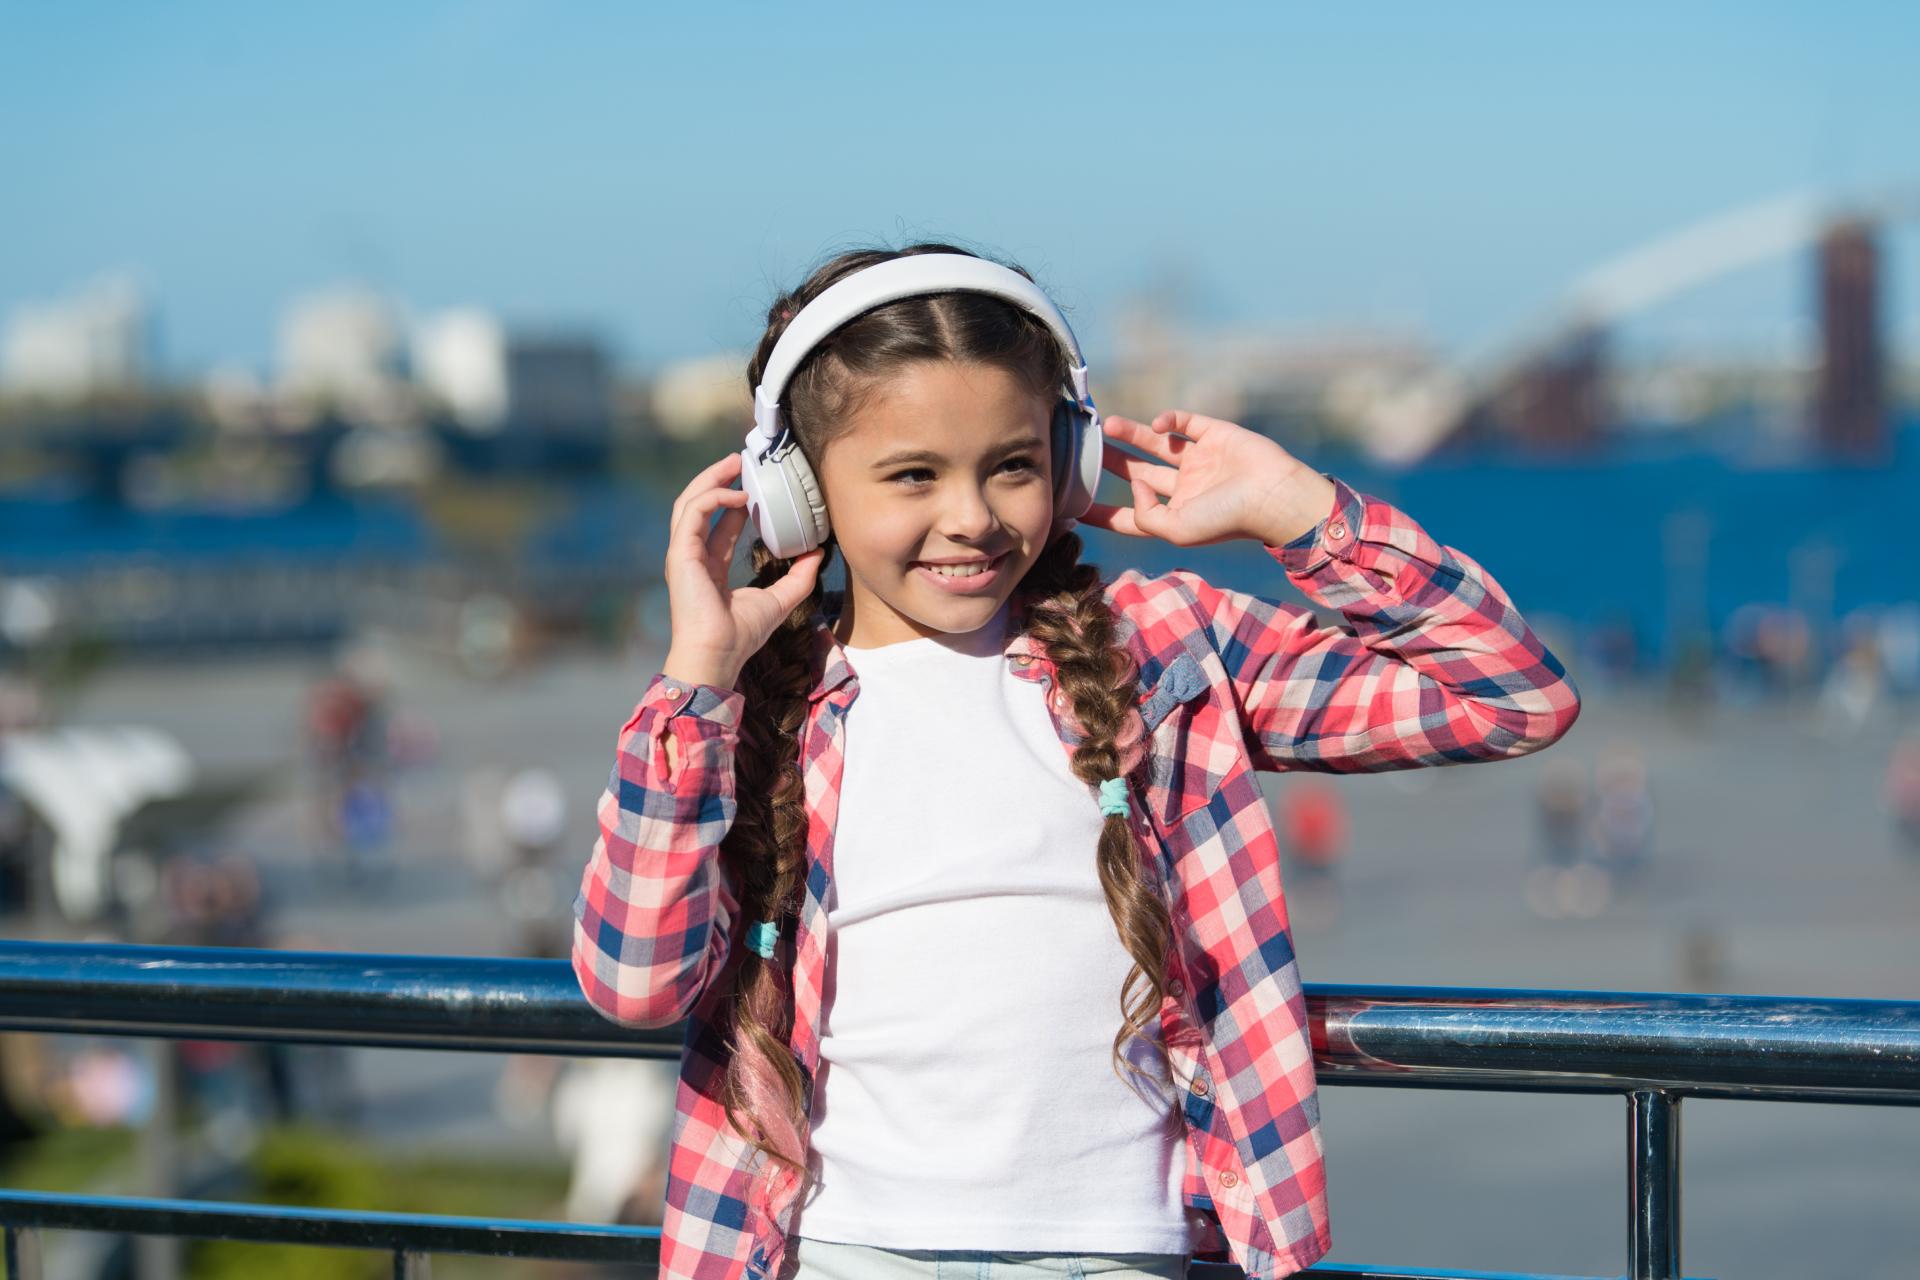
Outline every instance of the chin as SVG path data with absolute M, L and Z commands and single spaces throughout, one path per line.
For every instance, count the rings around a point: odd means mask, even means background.
M 915 601 L 918 606 L 908 616 L 923 626 L 946 633 L 957 634 L 973 631 L 988 623 L 1004 602 L 1004 595 L 957 600 Z

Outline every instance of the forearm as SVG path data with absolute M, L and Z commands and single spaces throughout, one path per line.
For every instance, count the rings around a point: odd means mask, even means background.
M 654 682 L 619 736 L 615 768 L 599 806 L 599 833 L 574 904 L 573 968 L 589 1003 L 605 1017 L 624 1026 L 665 1026 L 683 1018 L 724 963 L 738 900 L 718 853 L 735 811 L 733 753 L 740 695 L 712 687 L 690 686 L 662 677 Z
M 1314 603 L 1339 610 L 1348 627 L 1318 628 L 1310 612 L 1234 597 L 1243 606 L 1215 611 L 1216 638 L 1223 651 L 1241 656 L 1235 675 L 1251 733 L 1279 766 L 1336 770 L 1386 769 L 1509 757 L 1537 750 L 1564 735 L 1579 714 L 1579 694 L 1557 658 L 1547 650 L 1497 582 L 1470 556 L 1435 542 L 1412 518 L 1388 504 L 1330 482 L 1333 497 L 1318 523 L 1286 545 L 1268 547 L 1294 584 Z

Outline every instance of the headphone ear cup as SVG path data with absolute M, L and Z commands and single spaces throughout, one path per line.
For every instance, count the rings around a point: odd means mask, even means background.
M 1078 519 L 1091 507 L 1099 481 L 1103 440 L 1097 424 L 1077 403 L 1063 397 L 1056 406 L 1051 427 L 1055 519 Z
M 791 482 L 801 522 L 805 528 L 806 551 L 825 543 L 829 530 L 829 522 L 823 493 L 816 477 L 803 453 L 796 446 L 782 462 Z
M 1049 432 L 1053 499 L 1056 509 L 1060 506 L 1070 487 L 1070 472 L 1073 460 L 1073 440 L 1072 406 L 1062 397 L 1055 403 Z
M 825 505 L 816 479 L 797 443 L 789 439 L 763 460 L 758 459 L 751 448 L 743 452 L 742 487 L 748 497 L 749 510 L 761 540 L 773 554 L 783 559 L 797 556 L 820 545 L 826 539 L 828 524 Z

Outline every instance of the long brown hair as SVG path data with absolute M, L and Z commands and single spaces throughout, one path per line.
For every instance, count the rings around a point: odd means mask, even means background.
M 866 312 L 823 339 L 797 369 L 782 399 L 782 413 L 816 472 L 826 447 L 874 389 L 903 366 L 923 360 L 995 365 L 1051 401 L 1066 377 L 1066 355 L 1045 325 L 1018 307 L 988 294 L 949 292 L 903 298 Z M 811 597 L 793 611 L 742 671 L 743 711 L 736 764 L 736 817 L 721 848 L 746 921 L 779 920 L 783 940 L 792 936 L 806 872 L 807 825 L 799 747 L 808 689 L 817 675 L 813 631 L 825 594 L 818 582 Z M 1080 538 L 1068 531 L 1049 545 L 1016 589 L 1026 631 L 1053 664 L 1074 725 L 1082 737 L 1070 761 L 1074 775 L 1091 786 L 1133 772 L 1143 755 L 1141 724 L 1134 701 L 1136 666 L 1120 639 L 1096 566 L 1079 563 Z M 747 952 L 736 971 L 731 1001 L 732 1043 L 723 1100 L 733 1127 L 780 1166 L 805 1179 L 803 1072 L 789 1050 L 791 986 L 776 949 L 774 959 Z M 1134 963 L 1120 990 L 1122 1025 L 1113 1039 L 1113 1064 L 1123 1080 L 1138 1070 L 1123 1052 L 1132 1038 L 1152 1030 L 1167 989 L 1165 957 L 1171 936 L 1170 915 L 1148 874 L 1127 818 L 1104 819 L 1097 852 L 1098 876 L 1120 940 Z M 773 348 L 793 316 L 830 285 L 868 266 L 911 254 L 972 252 L 944 243 L 916 243 L 899 250 L 868 249 L 842 252 L 769 307 L 767 327 L 746 370 L 749 390 L 757 387 Z M 756 585 L 776 580 L 789 566 L 756 541 L 751 553 Z M 1164 1073 L 1171 1074 L 1164 1044 L 1152 1040 Z

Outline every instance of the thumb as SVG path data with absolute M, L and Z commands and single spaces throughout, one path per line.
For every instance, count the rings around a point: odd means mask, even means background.
M 814 588 L 825 553 L 822 548 L 815 548 L 796 558 L 782 576 L 767 587 L 767 592 L 784 613 L 791 611 L 807 598 Z

